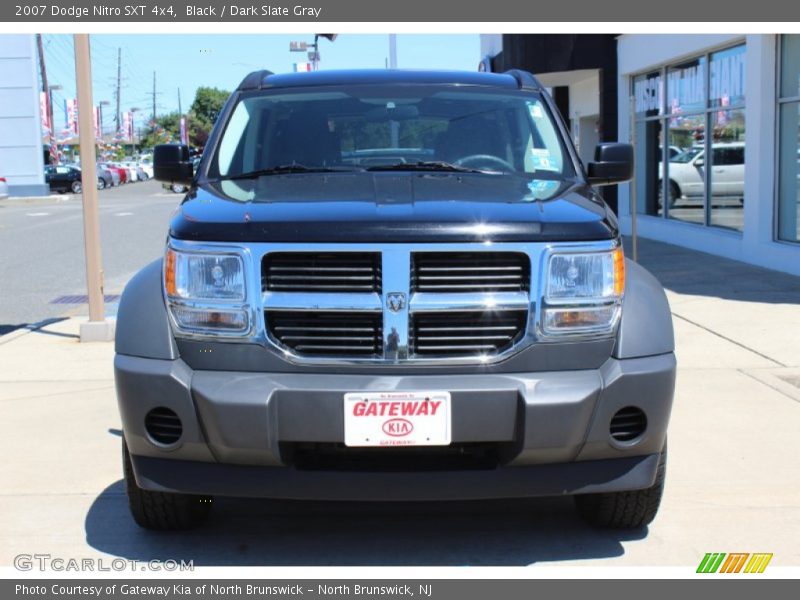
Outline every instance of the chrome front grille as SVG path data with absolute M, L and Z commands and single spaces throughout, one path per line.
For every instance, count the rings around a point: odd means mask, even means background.
M 378 313 L 349 312 L 277 311 L 267 313 L 266 320 L 268 331 L 279 343 L 301 356 L 315 356 L 326 357 L 345 356 L 377 358 L 383 356 L 382 315 Z
M 277 252 L 268 254 L 263 258 L 262 277 L 263 290 L 294 292 L 323 291 L 338 292 L 381 292 L 381 255 L 376 252 Z
M 530 262 L 527 254 L 516 252 L 414 252 L 412 256 L 412 291 L 443 293 L 528 291 L 530 287 Z
M 500 353 L 508 349 L 524 335 L 528 314 L 527 309 L 519 310 L 480 312 L 470 311 L 431 313 L 415 313 L 411 315 L 410 334 L 410 353 L 415 356 L 484 356 Z

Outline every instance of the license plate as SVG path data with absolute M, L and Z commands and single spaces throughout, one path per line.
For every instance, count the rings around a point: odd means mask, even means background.
M 419 392 L 389 392 L 345 393 L 344 398 L 344 421 L 345 445 L 353 447 L 376 446 L 384 447 L 411 446 L 442 446 L 451 444 L 451 400 L 449 392 L 435 391 Z

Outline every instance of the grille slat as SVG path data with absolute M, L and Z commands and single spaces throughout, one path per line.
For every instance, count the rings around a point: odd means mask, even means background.
M 277 252 L 268 254 L 263 258 L 262 277 L 262 290 L 287 291 L 377 292 L 381 292 L 381 254 L 376 252 Z
M 478 353 L 495 354 L 508 348 L 515 343 L 525 334 L 528 310 L 515 311 L 489 312 L 464 311 L 460 312 L 426 313 L 415 313 L 411 315 L 410 330 L 411 353 L 418 356 L 453 356 Z
M 530 262 L 526 254 L 515 252 L 420 252 L 412 254 L 412 292 L 455 292 L 528 291 L 530 282 Z
M 382 323 L 383 317 L 381 313 L 350 312 L 276 311 L 267 311 L 266 316 L 267 325 L 271 336 L 284 346 L 301 355 L 307 353 L 322 357 L 334 356 L 379 357 L 383 354 L 382 333 Z

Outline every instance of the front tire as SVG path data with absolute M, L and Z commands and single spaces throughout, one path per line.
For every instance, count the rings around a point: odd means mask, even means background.
M 102 190 L 106 188 L 105 182 L 102 178 L 98 178 L 97 188 L 98 190 Z
M 124 476 L 130 511 L 134 520 L 140 527 L 151 530 L 172 531 L 192 529 L 207 519 L 212 505 L 212 497 L 195 495 L 149 491 L 141 488 L 136 483 L 129 452 L 123 440 L 123 458 Z
M 575 497 L 576 508 L 581 517 L 594 527 L 616 529 L 636 529 L 650 524 L 655 518 L 659 509 L 665 483 L 667 453 L 666 444 L 660 456 L 655 483 L 649 488 L 624 492 L 579 495 Z
M 82 185 L 80 181 L 73 181 L 70 187 L 72 193 L 79 194 L 82 192 Z

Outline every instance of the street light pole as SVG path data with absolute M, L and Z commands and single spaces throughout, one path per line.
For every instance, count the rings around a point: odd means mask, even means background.
M 80 323 L 80 342 L 97 341 L 109 341 L 113 339 L 114 329 L 113 325 L 105 320 L 103 288 L 103 276 L 100 241 L 95 139 L 94 122 L 91 108 L 93 104 L 92 91 L 90 47 L 88 34 L 74 34 L 74 41 L 78 107 L 83 107 L 78 116 L 82 181 L 82 190 L 87 286 L 89 310 L 89 321 Z
M 57 149 L 56 134 L 54 121 L 53 98 L 53 90 L 60 90 L 64 87 L 61 85 L 48 85 L 47 89 L 48 97 L 48 115 L 50 126 L 50 142 L 51 150 L 55 145 L 56 151 Z M 58 158 L 56 152 L 55 161 L 58 164 Z
M 131 131 L 132 135 L 131 136 L 133 148 L 132 151 L 132 157 L 135 157 L 136 153 L 136 133 L 135 114 L 141 110 L 139 107 L 133 107 L 130 109 L 131 115 Z

